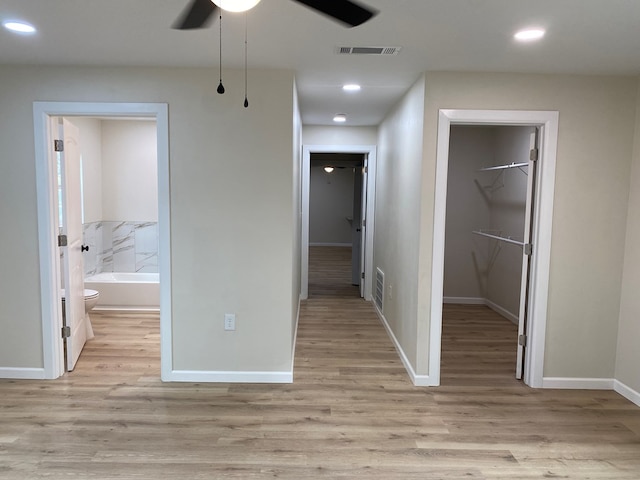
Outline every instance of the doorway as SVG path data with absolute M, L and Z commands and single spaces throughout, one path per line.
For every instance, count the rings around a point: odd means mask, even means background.
M 429 385 L 440 385 L 442 322 L 444 291 L 445 238 L 447 210 L 447 192 L 451 129 L 453 125 L 535 126 L 539 132 L 539 156 L 536 164 L 537 170 L 530 194 L 532 199 L 530 229 L 530 257 L 527 261 L 530 271 L 526 288 L 526 331 L 522 332 L 525 345 L 523 378 L 526 385 L 542 388 L 550 255 L 558 123 L 558 112 L 523 111 L 440 110 L 439 115 L 436 169 L 431 290 L 431 310 L 429 361 Z
M 63 317 L 60 299 L 60 263 L 58 259 L 58 184 L 55 163 L 52 159 L 54 132 L 51 126 L 52 120 L 57 117 L 92 117 L 112 119 L 121 118 L 135 118 L 155 120 L 157 129 L 158 250 L 158 268 L 160 276 L 160 325 L 161 375 L 163 379 L 168 378 L 171 372 L 171 300 L 169 188 L 168 135 L 168 109 L 166 104 L 90 103 L 60 102 L 34 102 L 34 117 L 39 237 L 43 339 L 43 351 L 45 378 L 56 379 L 64 373 L 64 350 L 62 338 Z
M 363 201 L 363 187 L 365 155 L 361 154 L 321 153 L 312 153 L 310 161 L 309 228 L 309 296 L 330 296 L 361 297 L 362 274 L 364 270 L 362 251 L 362 230 L 363 208 L 367 205 Z
M 307 299 L 309 295 L 309 266 L 310 226 L 310 175 L 312 154 L 332 154 L 336 153 L 361 156 L 364 160 L 362 201 L 364 205 L 363 211 L 364 215 L 360 224 L 361 231 L 356 233 L 362 238 L 360 252 L 361 259 L 359 263 L 364 269 L 361 273 L 360 286 L 361 295 L 366 301 L 371 301 L 373 258 L 373 241 L 376 158 L 376 146 L 324 145 L 307 145 L 303 147 L 302 170 L 302 213 L 301 251 L 302 255 L 301 266 L 301 299 Z
M 443 352 L 449 366 L 457 364 L 450 374 L 454 376 L 464 375 L 465 368 L 478 373 L 477 366 L 483 366 L 481 376 L 498 381 L 503 377 L 522 379 L 527 315 L 532 207 L 537 164 L 538 132 L 535 126 L 452 125 L 450 132 L 447 193 L 444 274 Z M 471 360 L 469 365 L 462 361 L 462 357 Z M 524 335 L 519 343 L 518 334 Z M 450 341 L 453 335 L 457 341 Z

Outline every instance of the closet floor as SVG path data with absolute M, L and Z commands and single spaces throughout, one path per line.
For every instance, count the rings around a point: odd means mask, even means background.
M 468 385 L 507 386 L 521 383 L 515 379 L 518 327 L 514 323 L 485 306 L 444 304 L 442 326 L 441 385 Z

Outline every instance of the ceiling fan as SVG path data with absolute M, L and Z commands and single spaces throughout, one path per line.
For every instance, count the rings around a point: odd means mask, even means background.
M 328 16 L 348 27 L 354 27 L 363 24 L 379 12 L 375 10 L 350 0 L 292 0 Z M 220 0 L 215 3 L 211 0 L 191 0 L 172 26 L 173 29 L 185 30 L 205 28 L 214 17 L 220 7 L 216 3 L 221 4 Z

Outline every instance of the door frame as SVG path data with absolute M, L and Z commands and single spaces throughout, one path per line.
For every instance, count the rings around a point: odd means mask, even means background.
M 53 138 L 49 128 L 49 118 L 54 117 L 142 117 L 155 118 L 157 133 L 159 258 L 160 298 L 161 374 L 163 379 L 169 376 L 172 368 L 171 295 L 170 196 L 168 104 L 163 103 L 96 103 L 74 102 L 33 102 L 36 175 L 38 232 L 40 275 L 40 285 L 42 312 L 42 347 L 45 379 L 55 379 L 64 374 L 63 342 L 60 334 L 62 326 L 62 312 L 60 298 L 59 256 L 56 231 L 58 210 L 57 187 L 57 174 L 53 166 L 52 152 Z
M 440 379 L 445 235 L 450 129 L 451 125 L 501 125 L 540 126 L 540 157 L 538 165 L 538 180 L 535 189 L 533 220 L 533 252 L 531 263 L 530 303 L 527 346 L 525 356 L 524 383 L 537 389 L 543 387 L 543 374 L 551 246 L 559 113 L 555 111 L 470 110 L 443 109 L 439 111 L 437 143 L 434 216 L 431 287 L 429 366 L 430 385 L 440 385 Z
M 374 145 L 303 145 L 302 168 L 302 198 L 301 265 L 301 290 L 300 297 L 302 301 L 308 298 L 309 234 L 310 161 L 312 153 L 352 153 L 366 155 L 368 160 L 367 183 L 366 230 L 365 229 L 366 241 L 362 247 L 365 248 L 365 262 L 364 299 L 370 302 L 372 297 L 373 267 L 373 243 L 375 200 L 376 154 L 378 148 Z

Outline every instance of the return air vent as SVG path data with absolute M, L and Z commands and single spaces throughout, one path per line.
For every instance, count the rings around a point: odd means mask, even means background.
M 337 47 L 337 54 L 344 55 L 397 55 L 400 51 L 402 47 Z
M 384 287 L 384 274 L 378 267 L 376 270 L 375 299 L 375 303 L 380 312 L 383 312 Z

